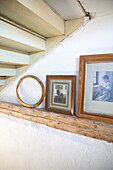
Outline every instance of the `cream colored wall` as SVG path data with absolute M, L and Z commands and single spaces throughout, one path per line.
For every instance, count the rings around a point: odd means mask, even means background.
M 47 127 L 46 126 L 33 123 L 4 115 L 0 112 L 0 170 L 65 170 L 113 170 L 113 144 L 82 136 L 70 133 L 65 132 Z M 50 52 L 41 60 L 37 63 L 32 66 L 24 75 L 32 74 L 40 78 L 43 82 L 45 84 L 46 75 L 63 74 L 67 74 L 78 75 L 79 67 L 79 55 L 85 54 L 113 53 L 113 15 L 109 15 L 104 17 L 93 20 L 67 38 L 56 47 Z M 15 90 L 18 79 L 11 86 L 7 87 L 4 91 L 0 93 L 0 100 L 19 104 L 17 100 Z M 39 106 L 44 108 L 44 103 Z M 30 85 L 29 90 L 33 89 Z M 25 96 L 26 101 L 28 96 Z M 33 97 L 36 99 L 36 96 Z

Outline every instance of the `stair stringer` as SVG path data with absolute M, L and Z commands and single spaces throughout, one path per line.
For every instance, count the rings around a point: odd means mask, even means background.
M 6 78 L 6 82 L 5 85 L 0 87 L 0 91 L 2 91 L 7 87 L 11 85 L 17 78 L 23 74 L 34 64 L 40 60 L 43 59 L 44 56 L 59 45 L 60 43 L 70 36 L 71 36 L 71 34 L 77 30 L 82 26 L 84 25 L 84 17 L 81 18 L 72 20 L 69 20 L 65 21 L 65 35 L 58 36 L 49 38 L 46 40 L 46 50 L 44 51 L 32 54 L 29 55 L 29 65 L 21 67 L 19 66 L 17 66 L 16 76 L 15 77 L 11 77 L 7 79 Z

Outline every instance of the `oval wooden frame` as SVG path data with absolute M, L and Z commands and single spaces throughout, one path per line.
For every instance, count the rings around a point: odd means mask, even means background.
M 42 102 L 44 98 L 45 94 L 44 86 L 40 79 L 35 76 L 31 75 L 28 75 L 23 77 L 18 81 L 16 89 L 16 94 L 18 99 L 21 104 L 27 107 L 31 107 L 31 108 L 39 106 Z M 32 78 L 36 80 L 40 85 L 42 90 L 42 94 L 40 100 L 36 103 L 32 105 L 27 104 L 23 102 L 19 95 L 18 90 L 20 83 L 25 79 L 27 78 Z

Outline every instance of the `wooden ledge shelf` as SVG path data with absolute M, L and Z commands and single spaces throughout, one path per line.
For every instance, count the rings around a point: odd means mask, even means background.
M 58 114 L 54 113 L 39 109 L 33 109 L 25 107 L 18 105 L 12 104 L 10 103 L 0 102 L 0 113 L 6 114 L 18 118 L 30 121 L 37 123 L 46 125 L 50 127 L 70 132 L 77 134 L 82 135 L 89 137 L 95 138 L 100 140 L 104 140 L 108 142 L 113 142 L 113 124 L 109 123 L 100 122 L 96 121 L 78 118 L 74 116 L 62 115 L 64 114 Z

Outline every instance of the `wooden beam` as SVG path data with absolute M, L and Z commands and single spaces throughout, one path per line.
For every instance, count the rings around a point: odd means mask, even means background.
M 64 30 L 64 20 L 49 7 L 51 6 L 49 6 L 42 0 L 34 0 L 30 1 L 26 0 L 16 0 L 19 2 L 30 11 L 36 15 L 39 23 L 38 24 L 43 26 L 43 28 L 47 28 L 45 29 L 45 34 L 46 34 L 46 29 L 48 30 L 50 31 L 48 32 L 53 32 L 53 33 L 55 32 L 54 36 L 56 36 L 61 35 L 65 33 Z
M 8 65 L 0 65 L 0 76 L 15 76 L 16 74 L 16 67 Z
M 113 143 L 113 124 L 95 121 L 91 120 L 83 119 L 78 118 L 74 116 L 70 116 L 61 114 L 58 114 L 39 109 L 32 109 L 18 105 L 10 104 L 11 103 L 0 102 L 0 113 L 1 113 L 12 116 L 22 119 L 45 125 L 50 127 L 62 130 L 73 133 L 86 136 L 89 137 L 95 138 L 100 140 L 104 140 Z
M 82 17 L 82 18 L 70 20 L 65 21 L 65 28 L 66 36 L 67 36 L 82 26 L 83 26 L 84 22 L 84 17 Z
M 22 65 L 28 65 L 29 63 L 29 55 L 26 55 L 18 53 L 5 50 L 1 49 L 0 50 L 0 63 L 7 64 Z
M 34 50 L 35 51 L 41 51 L 45 50 L 45 40 L 44 40 L 33 35 L 14 26 L 7 23 L 3 21 L 0 21 L 0 31 L 1 37 L 1 42 L 0 42 L 3 47 L 4 45 L 4 44 L 2 45 L 3 42 L 2 41 L 6 41 L 6 44 L 7 43 L 5 46 L 8 46 L 8 44 L 10 48 L 10 44 L 8 43 L 7 42 L 8 41 L 10 41 L 12 43 L 13 43 L 14 48 L 20 45 L 21 45 L 21 49 L 23 45 L 23 49 L 21 50 L 25 50 L 25 46 L 29 51 L 29 52 Z

